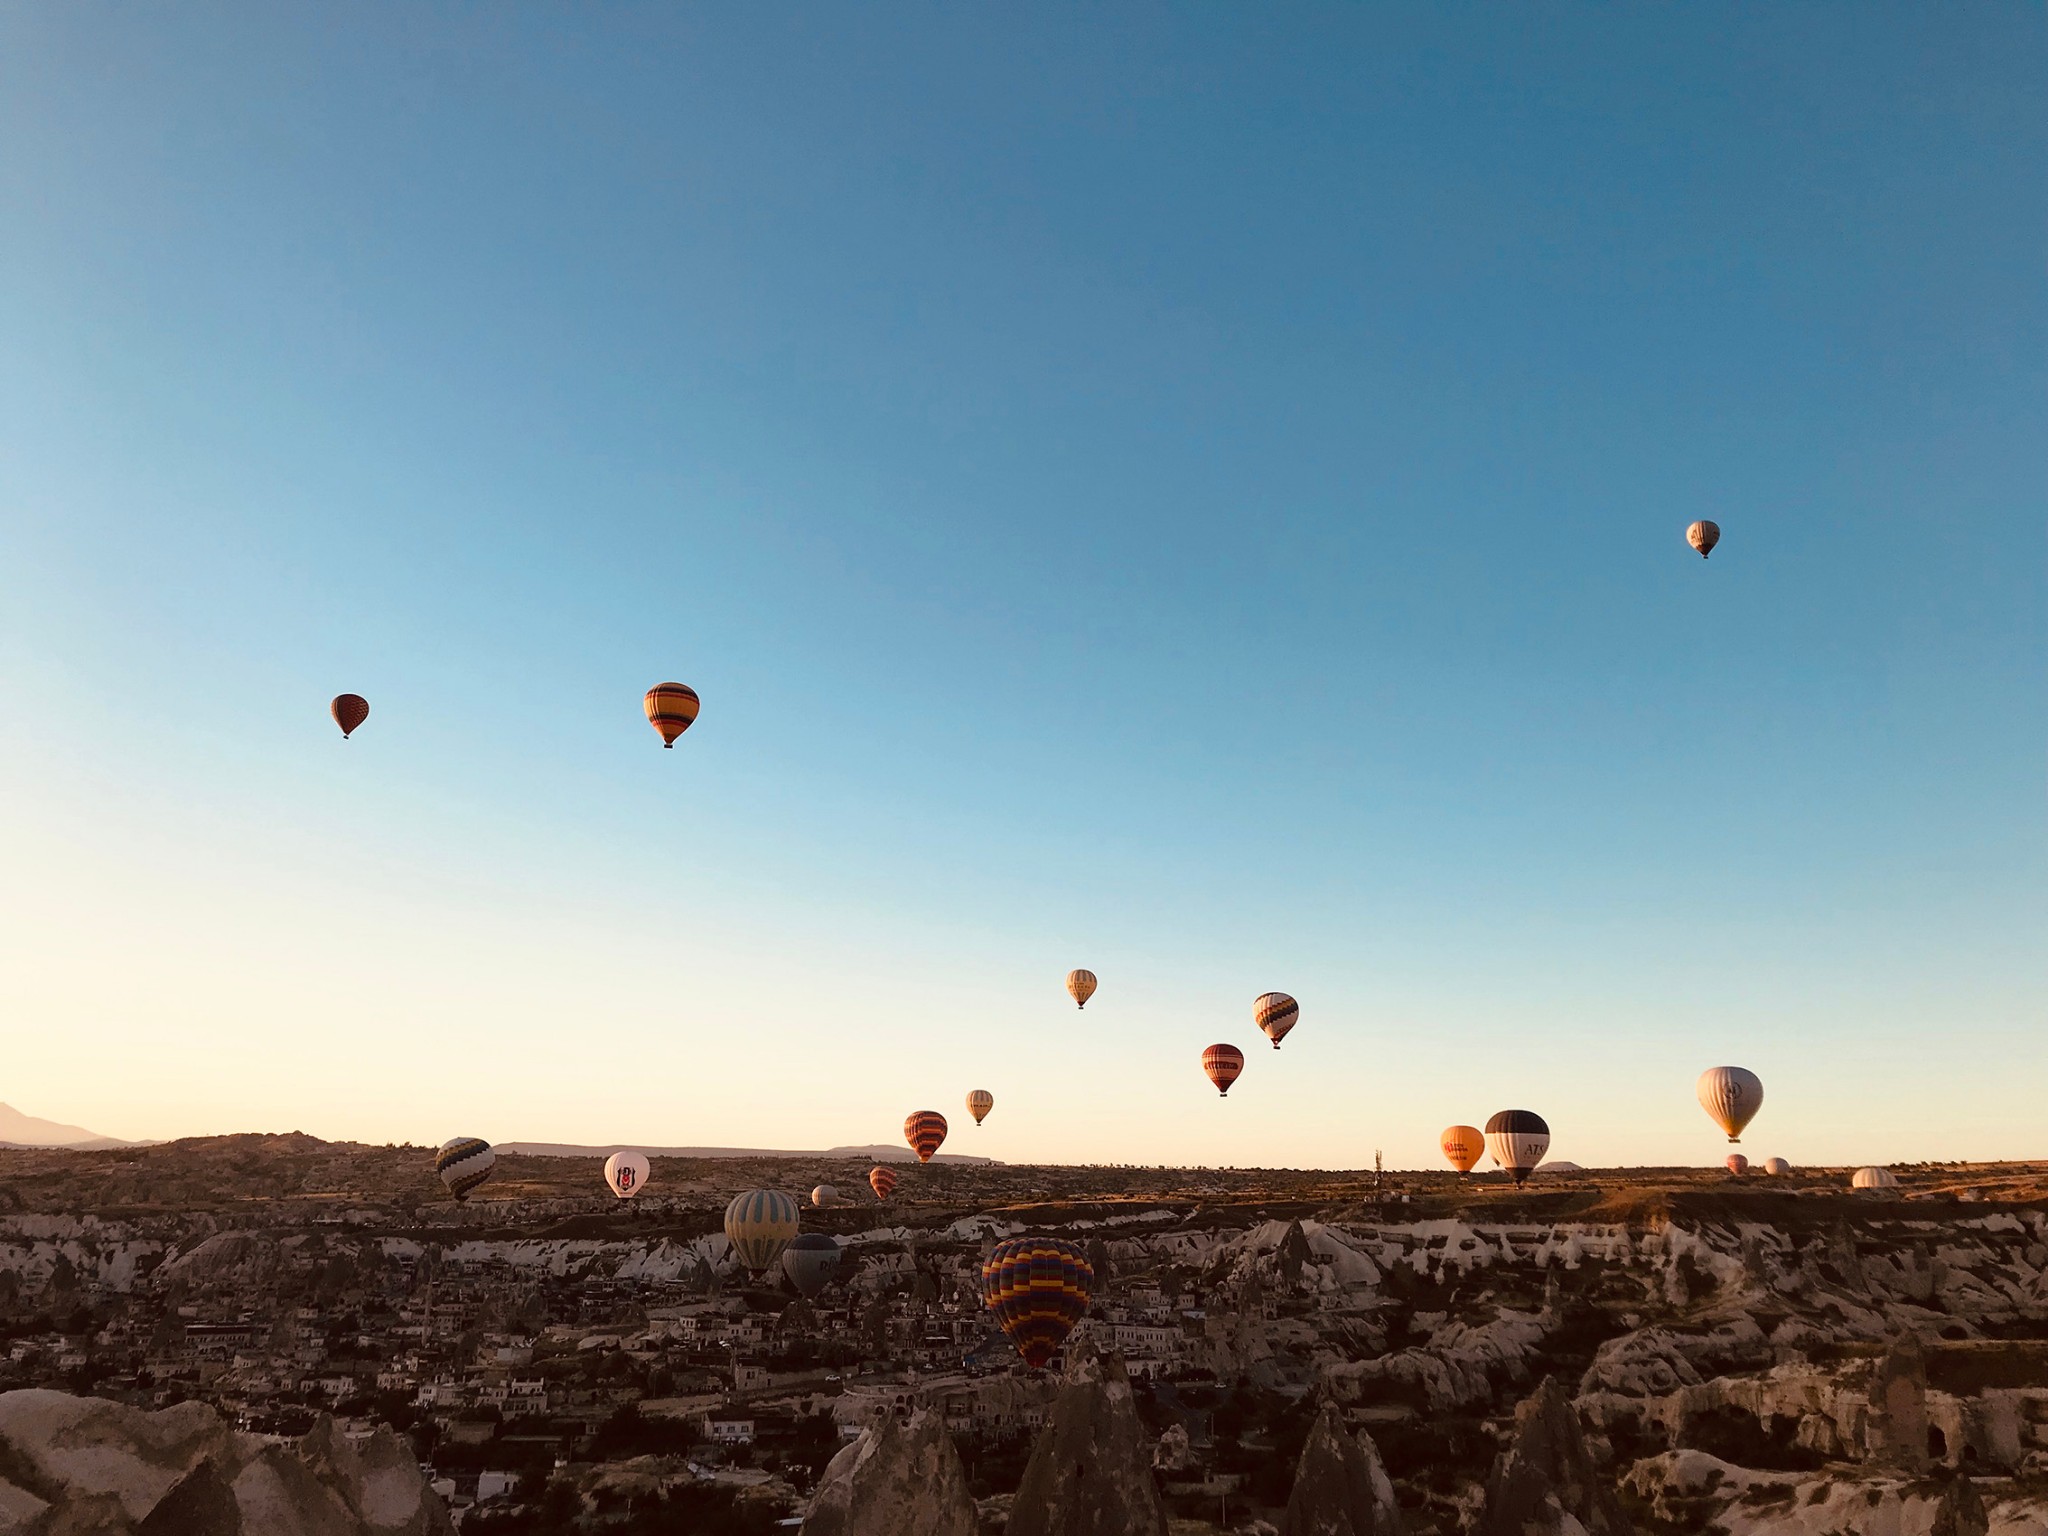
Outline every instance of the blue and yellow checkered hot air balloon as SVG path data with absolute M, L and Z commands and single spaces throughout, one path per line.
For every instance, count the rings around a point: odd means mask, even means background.
M 984 1302 L 1031 1369 L 1042 1369 L 1087 1310 L 1096 1277 L 1083 1249 L 1074 1243 L 1050 1238 L 1028 1237 L 1005 1242 L 996 1247 L 982 1266 Z

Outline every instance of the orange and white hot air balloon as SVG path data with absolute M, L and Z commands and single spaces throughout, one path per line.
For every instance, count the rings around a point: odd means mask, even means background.
M 1461 1174 L 1469 1173 L 1485 1154 L 1486 1148 L 1484 1134 L 1478 1128 L 1462 1124 L 1448 1127 L 1440 1134 L 1440 1147 L 1447 1160 Z
M 691 726 L 699 714 L 700 702 L 698 694 L 685 684 L 665 681 L 648 690 L 644 698 L 644 708 L 648 721 L 662 737 L 665 748 L 672 748 L 676 739 Z
M 1097 989 L 1098 979 L 1094 973 L 1086 969 L 1077 968 L 1069 972 L 1066 981 L 1066 988 L 1075 1001 L 1078 1008 L 1085 1008 L 1086 1003 Z
M 993 1095 L 986 1090 L 976 1089 L 967 1095 L 966 1104 L 976 1124 L 981 1124 L 991 1110 L 994 1102 Z
M 1299 1005 L 1292 996 L 1279 992 L 1270 992 L 1259 997 L 1255 1003 L 1255 1023 L 1270 1039 L 1275 1050 L 1279 1049 L 1281 1042 L 1299 1020 Z
M 361 696 L 351 693 L 344 693 L 331 700 L 330 713 L 346 740 L 367 719 L 370 709 L 368 702 Z
M 936 1111 L 923 1110 L 911 1113 L 904 1123 L 905 1140 L 921 1161 L 927 1164 L 946 1138 L 948 1127 L 945 1118 Z
M 1712 1067 L 1701 1074 L 1696 1085 L 1698 1099 L 1711 1118 L 1723 1129 L 1731 1143 L 1738 1142 L 1742 1131 L 1758 1112 L 1763 1101 L 1763 1088 L 1759 1078 L 1747 1069 L 1733 1066 Z
M 1692 523 L 1686 530 L 1687 541 L 1704 559 L 1708 557 L 1720 539 L 1720 529 L 1715 522 L 1708 520 L 1699 520 Z
M 1214 1044 L 1204 1050 L 1202 1058 L 1203 1070 L 1222 1096 L 1227 1096 L 1229 1089 L 1242 1072 L 1245 1060 L 1243 1053 L 1235 1046 L 1228 1044 Z

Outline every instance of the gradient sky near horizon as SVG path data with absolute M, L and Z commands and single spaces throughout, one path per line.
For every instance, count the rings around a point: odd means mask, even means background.
M 1587 1163 L 1716 1163 L 1727 1149 L 1692 1097 L 1702 1067 L 1747 1064 L 1768 1088 L 1745 1151 L 1809 1162 L 2048 1156 L 2039 1086 L 2048 1070 L 2048 639 L 2042 444 L 2048 393 L 2048 22 L 2040 5 L 1573 6 L 107 6 L 0 7 L 0 1100 L 122 1138 L 286 1128 L 357 1140 L 513 1139 L 807 1147 L 894 1140 L 911 1109 L 948 1113 L 954 1149 L 1020 1160 L 1435 1166 L 1438 1128 L 1524 1105 L 1550 1118 L 1554 1155 Z M 641 717 L 641 692 L 672 677 L 702 693 L 699 725 L 666 753 Z M 1293 991 L 1303 1022 L 1276 1056 L 1250 1025 L 1253 997 Z M 1197 1066 L 1219 1039 L 1251 1058 L 1227 1102 Z M 347 689 L 374 711 L 346 744 L 325 711 Z M 1061 990 L 1076 964 L 1103 978 L 1085 1014 Z M 1725 529 L 1707 564 L 1682 542 L 1698 516 Z M 978 1131 L 960 1101 L 979 1085 L 998 1102 Z

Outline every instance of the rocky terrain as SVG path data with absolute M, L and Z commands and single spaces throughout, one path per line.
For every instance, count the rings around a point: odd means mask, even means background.
M 421 1148 L 351 1148 L 300 1137 L 236 1137 L 147 1148 L 0 1154 L 0 1347 L 0 1505 L 0 1531 L 468 1531 L 763 1532 L 791 1519 L 827 1536 L 1284 1532 L 1291 1536 L 1623 1536 L 1627 1531 L 1965 1536 L 2048 1527 L 2048 1185 L 2031 1166 L 1898 1168 L 1899 1188 L 1850 1193 L 1846 1169 L 1767 1179 L 1693 1170 L 1579 1171 L 1524 1188 L 1454 1175 L 1002 1167 L 911 1168 L 889 1204 L 875 1203 L 852 1163 L 659 1159 L 644 1200 L 621 1209 L 576 1158 L 511 1158 L 465 1208 L 438 1195 Z M 990 1329 L 974 1293 L 981 1254 L 1022 1232 L 1062 1233 L 1086 1244 L 1101 1276 L 1095 1303 L 1052 1371 L 1033 1377 Z M 797 1190 L 832 1182 L 846 1202 L 804 1216 L 844 1247 L 841 1276 L 810 1300 L 739 1271 L 719 1228 L 725 1199 L 752 1183 Z

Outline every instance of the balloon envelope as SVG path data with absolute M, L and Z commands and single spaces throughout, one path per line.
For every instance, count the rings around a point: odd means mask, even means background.
M 1517 1185 L 1523 1184 L 1542 1160 L 1549 1146 L 1550 1132 L 1546 1122 L 1534 1112 L 1523 1110 L 1506 1110 L 1492 1116 L 1484 1129 L 1489 1153 L 1512 1177 Z
M 936 1111 L 920 1110 L 907 1117 L 903 1127 L 906 1141 L 922 1162 L 928 1163 L 946 1138 L 948 1126 L 945 1118 Z
M 1787 1175 L 1792 1171 L 1791 1166 L 1787 1160 L 1781 1157 L 1772 1157 L 1765 1160 L 1763 1167 L 1764 1172 L 1769 1175 L 1778 1176 Z
M 981 1124 L 993 1107 L 994 1100 L 992 1094 L 985 1090 L 974 1090 L 967 1095 L 967 1106 L 976 1124 Z
M 369 703 L 359 695 L 345 693 L 335 697 L 331 703 L 330 710 L 332 717 L 346 739 L 366 720 L 369 713 Z
M 841 1202 L 836 1187 L 830 1185 L 815 1186 L 811 1193 L 811 1199 L 813 1206 L 821 1208 L 835 1206 Z
M 490 1177 L 496 1155 L 488 1143 L 479 1138 L 456 1137 L 443 1144 L 436 1156 L 435 1167 L 437 1174 L 458 1202 L 466 1200 L 469 1192 Z
M 1215 1044 L 1205 1049 L 1202 1059 L 1203 1070 L 1222 1095 L 1227 1096 L 1228 1090 L 1242 1072 L 1244 1064 L 1244 1054 L 1232 1044 Z
M 1720 533 L 1718 525 L 1710 520 L 1699 520 L 1691 524 L 1686 531 L 1687 541 L 1705 560 L 1719 541 Z
M 1085 1004 L 1097 989 L 1098 983 L 1097 977 L 1089 970 L 1076 968 L 1069 973 L 1066 979 L 1067 989 L 1076 1002 L 1078 1008 L 1085 1008 Z
M 680 683 L 664 682 L 648 690 L 643 701 L 647 719 L 662 737 L 664 746 L 671 749 L 676 739 L 697 719 L 700 708 L 700 698 L 693 689 Z
M 982 1264 L 984 1302 L 1029 1367 L 1035 1370 L 1044 1366 L 1086 1311 L 1095 1281 L 1094 1271 L 1081 1245 L 1059 1239 L 1026 1237 L 999 1244 Z
M 1758 1112 L 1763 1101 L 1763 1086 L 1755 1074 L 1741 1067 L 1722 1066 L 1706 1069 L 1697 1081 L 1696 1090 L 1699 1101 L 1708 1114 L 1724 1131 L 1731 1143 L 1738 1141 L 1742 1131 Z
M 1895 1188 L 1899 1185 L 1896 1176 L 1887 1168 L 1872 1166 L 1858 1169 L 1852 1176 L 1852 1187 L 1858 1189 L 1884 1189 Z
M 878 1201 L 885 1201 L 889 1199 L 899 1180 L 899 1175 L 892 1169 L 882 1165 L 872 1167 L 868 1176 L 868 1181 Z
M 1478 1128 L 1467 1125 L 1454 1125 L 1445 1129 L 1440 1135 L 1440 1147 L 1447 1160 L 1461 1174 L 1468 1173 L 1479 1161 L 1486 1151 L 1484 1135 Z
M 800 1295 L 808 1299 L 819 1293 L 837 1275 L 841 1262 L 841 1247 L 835 1238 L 825 1234 L 805 1233 L 792 1238 L 781 1253 L 780 1260 L 783 1272 Z
M 1746 1173 L 1750 1166 L 1747 1157 L 1740 1153 L 1730 1153 L 1725 1161 L 1728 1172 L 1739 1176 Z
M 800 1216 L 796 1200 L 780 1191 L 756 1190 L 740 1193 L 729 1203 L 724 1216 L 724 1232 L 742 1263 L 757 1276 L 775 1264 L 784 1248 L 798 1233 Z
M 1298 1022 L 1299 1006 L 1294 998 L 1284 993 L 1270 992 L 1259 997 L 1255 1003 L 1255 1023 L 1268 1036 L 1277 1051 L 1284 1038 Z
M 631 1151 L 613 1153 L 604 1164 L 604 1176 L 615 1195 L 622 1199 L 630 1199 L 638 1194 L 648 1179 L 650 1171 L 649 1161 L 644 1155 Z

